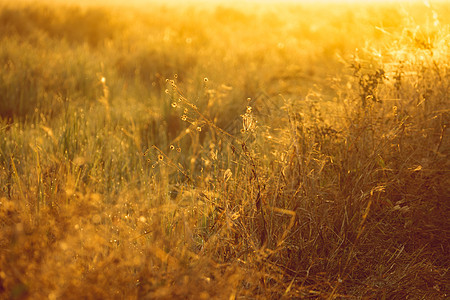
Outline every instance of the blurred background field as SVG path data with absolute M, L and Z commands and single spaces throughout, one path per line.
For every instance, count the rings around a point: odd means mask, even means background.
M 313 298 L 388 299 L 447 299 L 450 293 L 449 268 L 450 227 L 449 178 L 450 6 L 444 2 L 426 2 L 370 5 L 252 4 L 117 5 L 0 1 L 0 299 L 105 299 L 116 298 L 171 299 Z

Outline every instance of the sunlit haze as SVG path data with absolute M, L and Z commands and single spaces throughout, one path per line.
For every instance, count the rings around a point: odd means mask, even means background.
M 450 238 L 450 1 L 375 0 L 0 0 L 0 299 L 201 299 L 449 299 Z
M 254 4 L 269 4 L 273 5 L 286 4 L 306 4 L 323 3 L 346 4 L 367 4 L 396 3 L 407 3 L 428 2 L 428 1 L 437 3 L 446 1 L 448 0 L 43 0 L 46 1 L 52 1 L 58 3 L 69 3 L 92 4 L 99 3 L 113 5 L 138 5 L 153 4 L 176 5 L 183 5 L 196 3 L 207 4 L 220 4 L 233 5 Z M 23 0 L 27 2 L 32 0 Z

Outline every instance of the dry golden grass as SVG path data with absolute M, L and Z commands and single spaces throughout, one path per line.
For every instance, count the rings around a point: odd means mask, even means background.
M 168 7 L 154 5 L 140 9 L 132 8 L 3 3 L 0 12 L 0 299 L 245 299 L 342 299 L 445 299 L 449 297 L 450 197 L 449 154 L 450 31 L 448 6 L 336 6 L 332 10 L 319 6 Z

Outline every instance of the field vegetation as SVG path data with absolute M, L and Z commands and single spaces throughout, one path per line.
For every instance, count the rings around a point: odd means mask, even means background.
M 179 5 L 118 6 L 7 2 L 0 3 L 0 299 L 315 299 L 448 299 L 450 292 L 450 173 L 449 105 L 450 83 L 450 6 L 440 3 L 357 5 Z

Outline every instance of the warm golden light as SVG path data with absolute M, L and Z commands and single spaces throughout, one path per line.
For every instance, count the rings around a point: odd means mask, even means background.
M 44 0 L 0 1 L 0 299 L 448 299 L 450 183 L 450 6 L 443 1 L 306 1 Z

